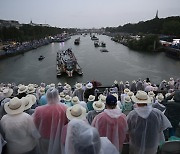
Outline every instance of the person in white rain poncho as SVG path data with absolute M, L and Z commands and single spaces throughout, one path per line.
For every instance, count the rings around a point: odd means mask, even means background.
M 33 117 L 34 115 L 34 122 L 41 136 L 40 143 L 40 153 L 43 154 L 61 154 L 61 133 L 63 126 L 67 124 L 68 121 L 66 115 L 66 106 L 60 103 L 59 102 L 59 97 L 57 89 L 53 88 L 49 88 L 46 94 L 46 96 L 48 104 L 41 106 L 40 106 L 36 108 Z
M 130 146 L 130 154 L 156 154 L 158 147 L 159 143 L 164 141 L 164 139 L 163 130 L 168 129 L 166 128 L 172 127 L 171 124 L 165 115 L 160 111 L 158 109 L 152 108 L 151 103 L 150 97 L 148 96 L 146 92 L 142 91 L 138 91 L 136 95 L 132 97 L 132 99 L 137 105 L 137 107 L 132 111 L 128 114 L 127 119 L 129 131 L 129 135 L 130 141 L 129 140 Z
M 10 154 L 16 154 L 31 153 L 36 154 L 36 148 L 37 142 L 40 137 L 40 136 L 33 122 L 33 121 L 32 117 L 28 114 L 23 112 L 25 108 L 25 104 L 22 102 L 23 100 L 16 97 L 15 97 L 12 99 L 4 105 L 4 108 L 7 113 L 7 114 L 3 116 L 0 123 L 1 125 L 4 137 L 4 138 L 7 142 L 7 153 Z
M 100 138 L 98 131 L 82 120 L 74 119 L 70 121 L 68 125 L 66 141 L 65 148 L 65 154 L 119 154 L 115 147 L 106 137 L 102 137 Z

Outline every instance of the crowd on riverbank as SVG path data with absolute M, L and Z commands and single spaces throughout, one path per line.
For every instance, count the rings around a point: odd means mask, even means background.
M 0 51 L 0 58 L 4 58 L 10 56 L 21 54 L 23 54 L 23 53 L 31 50 L 36 49 L 42 46 L 49 44 L 53 42 L 64 42 L 71 38 L 70 35 L 64 35 L 60 34 L 52 37 L 47 37 L 37 40 L 28 41 L 24 42 L 11 42 L 10 44 L 6 45 L 5 44 L 3 48 L 2 49 L 4 50 Z
M 10 154 L 31 153 L 54 154 L 58 153 L 75 154 L 95 154 L 112 153 L 114 154 L 128 150 L 132 153 L 156 153 L 159 145 L 163 146 L 166 140 L 170 139 L 180 140 L 179 128 L 180 116 L 179 112 L 180 108 L 180 79 L 176 79 L 170 78 L 168 82 L 164 80 L 160 83 L 156 85 L 151 82 L 149 78 L 145 80 L 138 79 L 131 82 L 127 81 L 124 83 L 115 80 L 112 86 L 108 87 L 99 87 L 100 84 L 96 81 L 84 83 L 77 83 L 71 86 L 67 83 L 49 84 L 41 83 L 40 85 L 34 84 L 25 85 L 21 84 L 17 85 L 14 83 L 0 84 L 0 100 L 1 104 L 0 108 L 1 140 L 0 148 L 3 148 L 4 153 L 9 152 Z M 126 144 L 130 146 L 126 149 Z

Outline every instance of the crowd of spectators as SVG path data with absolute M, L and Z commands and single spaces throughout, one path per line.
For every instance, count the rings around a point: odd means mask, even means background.
M 175 80 L 171 77 L 168 82 L 164 80 L 156 86 L 148 77 L 146 80 L 139 79 L 130 83 L 127 81 L 124 83 L 115 80 L 112 86 L 108 87 L 98 87 L 95 82 L 77 83 L 72 86 L 67 83 L 49 84 L 41 83 L 40 85 L 34 84 L 25 85 L 23 84 L 16 85 L 15 83 L 0 84 L 0 153 L 9 154 L 98 154 L 114 154 L 123 153 L 123 145 L 127 143 L 129 144 L 128 150 L 130 154 L 155 154 L 160 148 L 169 138 L 173 137 L 179 140 L 180 118 L 180 79 Z

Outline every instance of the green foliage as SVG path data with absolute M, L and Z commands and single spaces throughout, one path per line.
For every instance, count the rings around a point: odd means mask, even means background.
M 111 27 L 107 27 L 106 30 L 108 32 L 124 32 L 136 34 L 140 33 L 147 34 L 162 34 L 173 35 L 180 36 L 180 17 L 178 16 L 176 17 L 171 17 L 159 19 L 160 18 L 155 18 L 151 20 L 145 21 L 146 22 L 142 21 L 141 22 L 134 24 L 130 24 L 130 23 L 123 25 L 125 26 Z
M 50 27 L 32 26 L 24 24 L 23 26 L 22 26 L 18 29 L 14 27 L 10 27 L 8 28 L 4 27 L 1 29 L 0 30 L 0 40 L 5 41 L 27 41 L 36 39 L 40 39 L 49 36 L 53 36 L 57 34 L 63 33 L 65 31 L 70 33 L 74 33 L 75 31 L 75 29 L 58 28 L 54 27 Z
M 142 38 L 139 40 L 137 40 L 133 39 L 129 40 L 127 44 L 129 48 L 136 50 L 143 51 L 153 51 L 154 49 L 154 44 L 156 49 L 157 48 L 160 46 L 159 41 L 159 39 L 157 35 L 146 35 L 146 36 Z

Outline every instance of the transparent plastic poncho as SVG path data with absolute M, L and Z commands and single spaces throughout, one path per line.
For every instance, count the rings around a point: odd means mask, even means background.
M 66 116 L 66 109 L 67 109 L 63 104 L 59 103 L 59 98 L 57 90 L 54 88 L 49 88 L 46 94 L 47 100 L 47 104 L 42 106 L 37 107 L 33 115 L 34 119 L 34 122 L 41 136 L 41 138 L 39 142 L 39 147 L 40 153 L 45 154 L 61 154 L 61 133 L 63 126 L 67 124 L 68 120 Z
M 164 142 L 164 139 L 163 130 L 167 129 L 168 127 L 172 127 L 171 124 L 167 118 L 162 112 L 157 109 L 155 109 L 150 106 L 146 106 L 144 107 L 137 107 L 132 111 L 128 114 L 127 118 L 129 131 L 129 135 L 130 141 L 129 140 L 130 146 L 130 154 L 155 154 L 157 151 L 158 145 L 163 142 Z
M 112 144 L 107 138 L 100 138 L 99 134 L 97 130 L 86 123 L 82 120 L 74 119 L 69 122 L 67 132 L 65 147 L 65 154 L 108 154 L 112 153 L 114 154 L 118 154 L 118 152 L 114 146 Z

